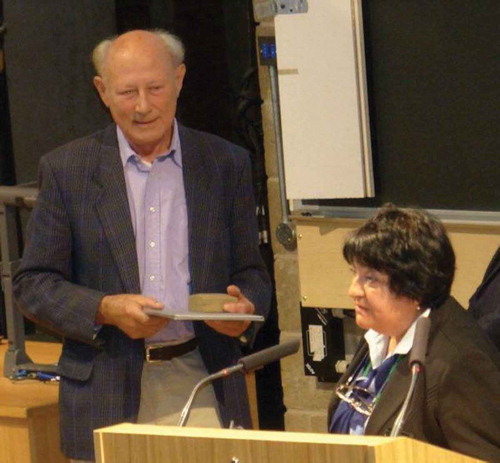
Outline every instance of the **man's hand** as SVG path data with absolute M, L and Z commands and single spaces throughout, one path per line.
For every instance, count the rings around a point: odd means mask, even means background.
M 234 285 L 230 285 L 227 289 L 228 295 L 238 298 L 236 302 L 223 304 L 223 310 L 227 312 L 252 314 L 255 313 L 255 308 L 253 303 L 243 295 L 238 287 Z M 249 321 L 207 321 L 205 323 L 218 332 L 233 337 L 238 337 L 246 331 L 251 322 Z
M 146 308 L 162 310 L 163 304 L 151 298 L 145 296 L 132 294 L 119 294 L 117 295 L 107 295 L 101 300 L 96 318 L 96 323 L 101 324 L 108 324 L 116 326 L 133 339 L 145 338 L 155 334 L 169 322 L 169 319 L 149 315 L 142 311 Z

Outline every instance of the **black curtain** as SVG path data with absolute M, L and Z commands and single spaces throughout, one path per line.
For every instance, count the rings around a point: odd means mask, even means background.
M 14 185 L 16 182 L 14 166 L 12 141 L 9 111 L 9 104 L 7 88 L 6 69 L 4 50 L 4 34 L 6 30 L 3 11 L 3 2 L 0 0 L 0 186 L 10 185 Z M 6 319 L 4 299 L 2 292 L 0 300 L 0 336 L 6 336 Z

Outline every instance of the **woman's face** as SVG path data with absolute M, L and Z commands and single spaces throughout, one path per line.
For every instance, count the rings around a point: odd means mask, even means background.
M 357 325 L 364 330 L 372 329 L 380 333 L 396 339 L 398 342 L 419 314 L 419 305 L 418 301 L 402 296 L 395 295 L 389 288 L 389 278 L 387 274 L 379 272 L 371 268 L 360 265 L 355 262 L 352 268 L 353 276 L 348 293 L 355 303 L 355 316 Z

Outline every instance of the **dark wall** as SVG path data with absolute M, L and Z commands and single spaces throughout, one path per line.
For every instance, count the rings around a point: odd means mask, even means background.
M 363 0 L 364 26 L 376 185 L 376 199 L 364 201 L 319 201 L 320 204 L 343 205 L 379 205 L 389 200 L 401 205 L 417 205 L 428 208 L 468 210 L 499 210 L 500 206 L 500 117 L 499 108 L 500 42 L 499 38 L 500 4 L 497 0 L 443 0 L 439 1 L 405 0 Z
M 40 156 L 62 143 L 92 132 L 104 126 L 109 119 L 92 87 L 93 70 L 90 60 L 90 53 L 98 40 L 116 32 L 114 0 L 64 0 L 23 1 L 15 0 L 3 0 L 4 13 L 7 30 L 5 38 L 5 58 L 16 175 L 18 184 L 35 180 Z
M 0 0 L 0 185 L 14 185 L 16 182 L 14 168 L 14 163 L 12 143 L 10 118 L 9 107 L 7 83 L 5 68 L 4 45 L 4 37 L 6 30 L 4 20 L 3 5 L 2 0 Z

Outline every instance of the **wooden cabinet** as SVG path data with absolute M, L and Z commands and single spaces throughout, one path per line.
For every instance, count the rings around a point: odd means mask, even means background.
M 60 463 L 69 461 L 60 452 L 58 400 L 59 384 L 50 382 L 44 383 L 37 380 L 30 380 L 14 381 L 2 376 L 0 380 L 0 463 Z M 57 343 L 33 342 L 26 342 L 26 351 L 33 361 L 39 363 L 53 363 L 57 362 L 61 349 L 61 345 Z M 0 345 L 0 371 L 3 371 L 3 364 L 5 353 L 7 349 L 7 342 L 3 341 Z

